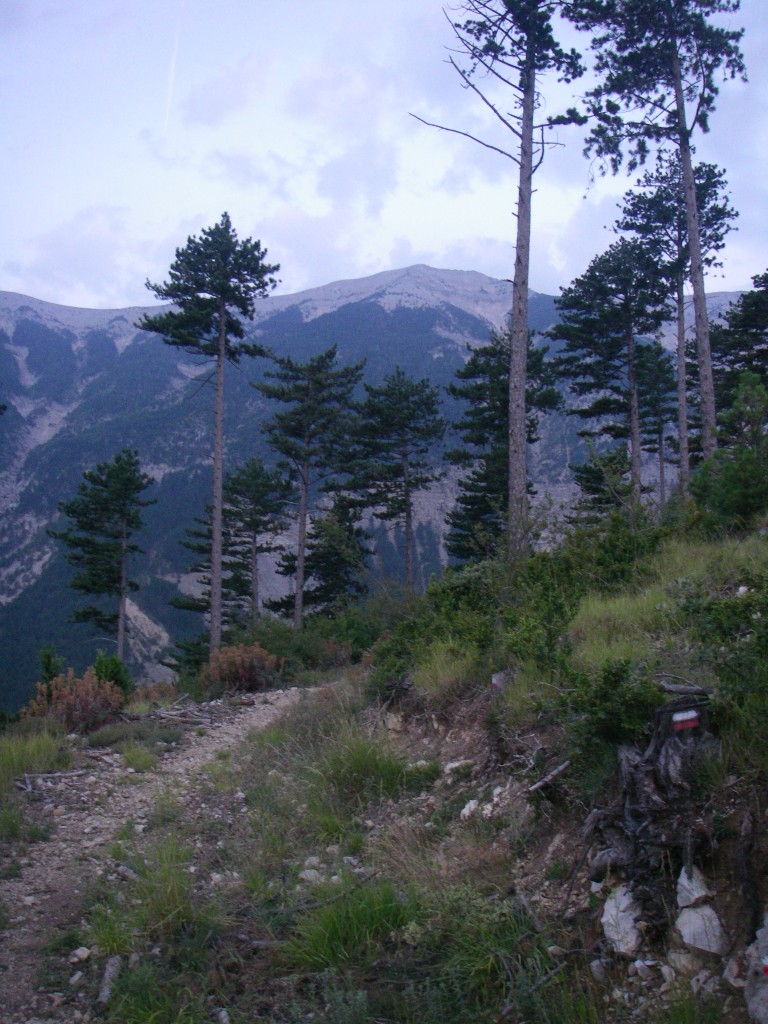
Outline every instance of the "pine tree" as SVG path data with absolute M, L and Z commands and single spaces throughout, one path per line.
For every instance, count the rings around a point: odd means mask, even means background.
M 718 92 L 717 78 L 745 77 L 744 65 L 739 43 L 744 32 L 715 26 L 712 17 L 738 11 L 740 0 L 583 0 L 566 8 L 566 14 L 577 26 L 595 32 L 591 45 L 596 55 L 597 86 L 587 95 L 592 124 L 587 141 L 587 152 L 602 157 L 616 174 L 628 149 L 630 171 L 645 162 L 653 146 L 677 148 L 682 172 L 690 254 L 690 275 L 693 291 L 704 453 L 709 456 L 716 445 L 716 408 L 705 290 L 700 221 L 692 156 L 695 131 L 707 132 Z
M 679 154 L 665 155 L 661 153 L 654 171 L 647 172 L 637 183 L 636 189 L 625 194 L 620 217 L 615 227 L 618 232 L 631 232 L 657 254 L 665 276 L 669 279 L 676 306 L 677 342 L 679 490 L 684 501 L 687 497 L 690 473 L 688 392 L 689 380 L 686 366 L 687 354 L 685 318 L 685 284 L 689 275 L 691 263 L 683 177 Z M 722 250 L 736 212 L 729 206 L 724 172 L 712 164 L 701 163 L 694 166 L 694 174 L 701 240 L 701 255 L 706 267 L 720 266 L 717 254 Z
M 160 314 L 144 315 L 138 325 L 141 329 L 161 334 L 167 343 L 214 362 L 215 372 L 212 515 L 212 543 L 210 593 L 210 649 L 213 653 L 220 646 L 222 630 L 222 531 L 224 373 L 226 362 L 238 363 L 243 356 L 264 354 L 259 346 L 244 342 L 243 319 L 253 319 L 256 298 L 265 297 L 277 284 L 275 276 L 280 266 L 266 263 L 267 252 L 258 240 L 239 240 L 226 211 L 217 224 L 202 231 L 200 237 L 190 236 L 184 248 L 177 249 L 167 283 L 146 285 L 157 298 L 174 302 L 174 308 Z
M 265 372 L 265 380 L 257 386 L 262 394 L 284 405 L 265 426 L 273 448 L 283 457 L 283 466 L 298 487 L 299 499 L 293 618 L 295 630 L 302 626 L 306 567 L 307 530 L 309 525 L 310 499 L 316 489 L 329 489 L 335 477 L 348 468 L 352 429 L 353 391 L 362 378 L 363 364 L 338 366 L 336 345 L 300 364 L 289 357 L 275 357 L 276 369 Z
M 449 532 L 446 545 L 450 554 L 459 559 L 483 558 L 495 551 L 505 534 L 507 524 L 508 480 L 508 380 L 510 361 L 510 332 L 493 331 L 489 344 L 473 349 L 465 365 L 455 372 L 458 383 L 449 385 L 447 392 L 467 403 L 464 412 L 454 427 L 465 446 L 447 452 L 447 459 L 455 465 L 468 468 L 469 472 L 460 482 L 456 504 L 447 517 Z M 548 346 L 534 344 L 530 337 L 527 361 L 526 415 L 526 440 L 529 445 L 538 440 L 538 426 L 541 413 L 558 407 L 561 400 L 554 383 L 554 366 L 546 360 Z
M 733 404 L 739 385 L 741 374 L 746 371 L 756 374 L 764 383 L 768 381 L 768 271 L 753 278 L 753 290 L 744 292 L 725 314 L 725 323 L 712 326 L 712 338 L 719 403 L 727 409 Z
M 678 407 L 676 399 L 678 388 L 671 354 L 658 341 L 637 346 L 637 365 L 638 395 L 641 431 L 641 442 L 643 450 L 657 455 L 659 487 L 659 503 L 662 508 L 666 503 L 667 492 L 666 483 L 666 464 L 668 460 L 665 438 L 666 427 L 675 421 Z
M 311 516 L 307 537 L 303 606 L 306 612 L 333 616 L 359 599 L 368 591 L 364 578 L 370 553 L 367 543 L 368 535 L 360 524 L 359 508 L 342 494 L 336 494 L 331 505 Z M 287 552 L 281 561 L 280 573 L 293 579 L 296 575 L 296 552 Z M 290 614 L 294 600 L 291 594 L 267 603 L 271 610 Z
M 595 421 L 595 426 L 581 431 L 583 436 L 606 435 L 613 439 L 629 439 L 632 492 L 634 507 L 639 507 L 641 486 L 640 473 L 641 447 L 637 355 L 637 336 L 654 333 L 667 318 L 666 289 L 653 257 L 639 242 L 622 239 L 592 261 L 584 275 L 563 291 L 557 302 L 561 320 L 551 334 L 566 341 L 563 355 L 558 358 L 557 365 L 572 394 L 587 401 L 569 411 L 583 419 Z
M 513 140 L 509 149 L 483 141 L 465 132 L 457 132 L 512 160 L 517 166 L 516 238 L 511 319 L 510 367 L 507 375 L 508 391 L 507 495 L 506 499 L 509 552 L 516 557 L 526 553 L 529 545 L 529 517 L 526 460 L 526 409 L 528 337 L 528 312 L 533 176 L 542 162 L 547 145 L 543 132 L 550 119 L 536 124 L 536 108 L 543 105 L 539 93 L 539 80 L 549 72 L 556 74 L 559 80 L 572 81 L 584 72 L 577 52 L 564 50 L 555 38 L 553 19 L 570 5 L 559 0 L 466 0 L 461 9 L 469 18 L 454 26 L 460 53 L 466 57 L 469 66 L 463 68 L 451 54 L 449 60 L 466 87 L 474 91 Z M 501 85 L 503 99 L 493 99 L 492 89 Z
M 92 622 L 97 628 L 116 634 L 116 650 L 119 660 L 124 659 L 127 630 L 127 596 L 138 589 L 137 582 L 129 577 L 129 563 L 133 555 L 142 551 L 132 538 L 143 526 L 141 510 L 155 502 L 144 500 L 139 496 L 155 481 L 140 469 L 138 454 L 135 450 L 125 449 L 111 461 L 98 464 L 94 470 L 85 470 L 75 499 L 59 503 L 59 510 L 71 523 L 65 530 L 48 532 L 51 536 L 64 542 L 66 560 L 77 570 L 69 585 L 73 589 L 85 594 L 104 598 L 112 608 L 88 605 L 75 611 L 74 622 Z
M 365 384 L 366 398 L 360 409 L 360 441 L 362 448 L 362 469 L 358 478 L 358 485 L 366 494 L 365 502 L 381 519 L 398 523 L 404 530 L 405 540 L 406 584 L 411 591 L 415 589 L 414 501 L 416 494 L 441 477 L 443 473 L 428 456 L 445 431 L 445 422 L 439 412 L 440 402 L 438 390 L 425 379 L 413 380 L 398 366 L 394 374 L 388 375 L 380 386 Z
M 283 475 L 276 471 L 268 471 L 260 458 L 254 458 L 228 476 L 224 482 L 224 508 L 225 542 L 224 548 L 225 590 L 228 600 L 236 604 L 248 625 L 255 626 L 260 616 L 260 555 L 277 550 L 275 538 L 286 526 L 285 508 L 291 492 L 290 485 Z

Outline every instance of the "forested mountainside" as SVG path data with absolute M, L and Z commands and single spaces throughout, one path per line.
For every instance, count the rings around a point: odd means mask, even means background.
M 47 531 L 56 521 L 58 503 L 72 497 L 85 470 L 127 448 L 137 449 L 143 469 L 156 480 L 139 542 L 144 551 L 138 575 L 141 588 L 132 607 L 132 659 L 140 664 L 157 658 L 173 637 L 197 632 L 193 617 L 168 605 L 191 559 L 180 543 L 209 500 L 212 389 L 205 386 L 209 367 L 135 327 L 145 309 L 93 310 L 69 308 L 10 293 L 0 293 L 0 400 L 8 407 L 0 422 L 0 666 L 4 688 L 0 701 L 5 708 L 17 706 L 36 679 L 38 650 L 50 644 L 76 667 L 83 667 L 100 643 L 88 630 L 69 621 L 75 598 L 67 585 L 72 573 Z M 510 284 L 475 273 L 416 266 L 260 301 L 249 335 L 274 351 L 302 361 L 336 344 L 343 365 L 365 360 L 365 380 L 376 384 L 400 365 L 412 378 L 427 378 L 443 392 L 443 415 L 455 420 L 458 406 L 444 391 L 467 358 L 470 348 L 486 344 L 491 330 L 503 324 L 510 300 Z M 271 462 L 261 427 L 268 412 L 266 400 L 251 386 L 261 378 L 268 361 L 254 358 L 228 369 L 225 427 L 227 471 L 257 455 Z M 544 419 L 540 442 L 534 447 L 532 475 L 541 493 L 556 489 L 569 478 L 568 464 L 578 459 L 577 425 L 559 415 Z M 442 543 L 444 517 L 453 500 L 450 477 L 421 506 L 422 523 L 418 534 L 420 579 L 425 580 L 445 556 Z M 379 537 L 375 569 L 386 576 L 400 572 L 396 533 Z M 532 294 L 529 320 L 533 332 L 544 332 L 555 320 L 552 296 Z M 728 305 L 729 295 L 712 296 L 716 311 Z M 266 580 L 267 590 L 285 582 Z

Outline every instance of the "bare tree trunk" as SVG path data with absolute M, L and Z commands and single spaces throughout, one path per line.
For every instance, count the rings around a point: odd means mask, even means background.
M 299 476 L 300 502 L 299 507 L 296 570 L 294 606 L 294 629 L 297 631 L 301 629 L 303 621 L 303 594 L 305 575 L 306 547 L 309 500 L 309 464 L 305 463 L 300 467 Z
M 250 573 L 251 625 L 254 626 L 259 622 L 260 616 L 260 609 L 259 604 L 260 600 L 259 587 L 259 561 L 258 538 L 254 536 L 251 540 L 250 563 Z
M 674 85 L 678 124 L 679 145 L 685 200 L 688 237 L 690 252 L 690 276 L 693 293 L 694 311 L 702 422 L 702 448 L 705 459 L 712 455 L 716 447 L 716 414 L 713 373 L 703 268 L 698 208 L 689 134 L 686 121 L 685 101 L 680 66 L 676 51 L 673 47 L 671 63 Z
M 528 309 L 533 163 L 533 125 L 536 81 L 532 61 L 529 60 L 521 72 L 522 107 L 518 191 L 516 247 L 510 345 L 508 452 L 508 550 L 512 558 L 523 557 L 529 548 L 529 514 L 526 457 L 526 407 L 528 332 Z
M 639 404 L 634 334 L 631 326 L 627 328 L 626 340 L 629 396 L 630 402 L 630 466 L 632 511 L 633 521 L 639 507 L 641 498 L 641 438 Z
M 127 602 L 128 589 L 127 570 L 127 551 L 128 541 L 125 524 L 123 524 L 123 532 L 121 543 L 120 586 L 117 631 L 116 652 L 119 659 L 124 660 L 126 636 Z
M 212 514 L 210 601 L 210 640 L 209 647 L 211 655 L 221 646 L 222 626 L 222 544 L 223 522 L 223 423 L 224 401 L 224 376 L 226 361 L 226 314 L 224 309 L 219 310 L 219 334 L 216 364 L 214 426 Z
M 679 488 L 681 503 L 687 503 L 689 495 L 690 467 L 688 433 L 687 390 L 686 371 L 686 346 L 684 280 L 683 275 L 679 274 L 677 284 L 677 339 L 678 415 L 679 473 Z
M 659 430 L 658 438 L 659 466 L 659 497 L 660 509 L 663 509 L 666 503 L 666 477 L 664 451 L 664 428 L 662 424 Z
M 405 496 L 404 528 L 405 534 L 406 583 L 408 591 L 412 593 L 415 589 L 414 546 L 414 538 L 412 498 L 409 483 L 409 469 L 408 454 L 404 453 L 401 459 L 403 478 L 403 485 Z

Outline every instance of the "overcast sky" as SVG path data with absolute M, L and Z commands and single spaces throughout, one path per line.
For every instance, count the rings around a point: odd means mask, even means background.
M 0 209 L 0 288 L 70 305 L 109 308 L 153 302 L 144 280 L 164 281 L 176 248 L 228 211 L 240 236 L 258 238 L 281 267 L 282 294 L 417 263 L 511 278 L 513 269 L 515 166 L 462 138 L 422 126 L 409 113 L 474 133 L 488 129 L 483 110 L 445 61 L 452 36 L 440 0 L 325 0 L 0 0 L 0 147 L 3 193 Z M 741 289 L 768 266 L 768 7 L 763 0 L 745 0 L 733 26 L 744 25 L 749 82 L 724 84 L 709 135 L 698 138 L 698 157 L 723 165 L 740 219 L 726 249 L 723 276 L 710 279 L 710 290 Z M 631 179 L 591 179 L 580 130 L 562 130 L 536 177 L 531 287 L 553 294 L 585 270 L 590 259 L 609 245 L 617 201 Z M 548 111 L 556 112 L 568 95 L 543 82 Z

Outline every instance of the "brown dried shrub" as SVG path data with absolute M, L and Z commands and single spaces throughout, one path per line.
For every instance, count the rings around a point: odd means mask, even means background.
M 126 696 L 114 682 L 99 680 L 92 668 L 87 669 L 81 678 L 75 676 L 74 670 L 70 668 L 67 673 L 56 676 L 48 683 L 38 683 L 35 696 L 21 713 L 22 717 L 49 717 L 63 723 L 67 730 L 88 732 L 113 719 L 122 706 Z
M 267 652 L 257 643 L 219 648 L 211 657 L 201 673 L 203 685 L 218 693 L 228 690 L 251 692 L 262 691 L 275 685 L 279 677 L 278 661 L 277 657 Z

